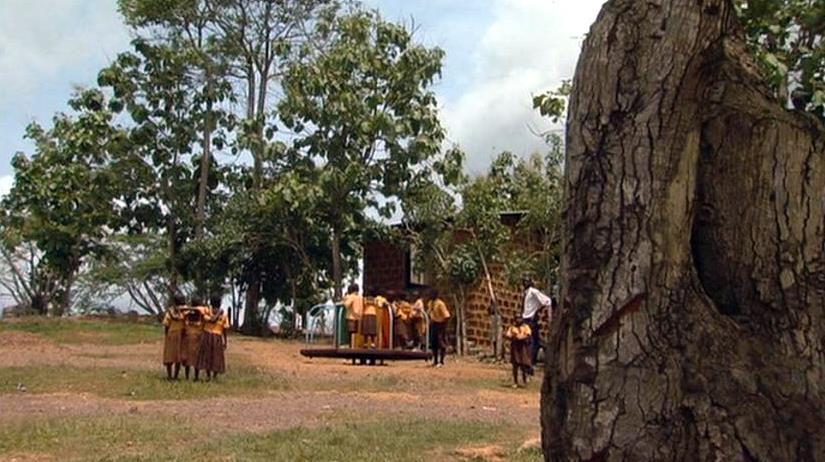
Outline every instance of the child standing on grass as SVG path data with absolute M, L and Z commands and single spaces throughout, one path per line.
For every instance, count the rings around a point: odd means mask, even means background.
M 174 295 L 172 305 L 165 311 L 162 323 L 163 323 L 165 332 L 163 356 L 163 363 L 166 368 L 168 380 L 177 380 L 179 375 L 183 355 L 182 351 L 183 345 L 184 316 L 183 312 L 186 308 L 186 302 L 184 297 L 180 295 Z
M 204 320 L 204 316 L 209 310 L 202 300 L 198 299 L 192 299 L 192 306 L 185 315 L 184 340 L 184 365 L 185 377 L 188 381 L 190 374 L 190 368 L 195 368 L 194 379 L 198 381 L 199 375 L 199 369 L 197 366 L 198 353 L 202 339 Z
M 217 375 L 225 372 L 225 351 L 227 347 L 227 331 L 230 326 L 228 317 L 220 307 L 221 300 L 219 296 L 211 300 L 211 309 L 204 322 L 203 332 L 198 357 L 196 369 L 205 370 L 207 381 L 217 377 Z
M 519 388 L 518 373 L 520 369 L 522 374 L 522 380 L 525 386 L 532 367 L 531 354 L 531 341 L 532 331 L 530 325 L 526 324 L 521 316 L 515 316 L 513 325 L 509 326 L 504 335 L 510 342 L 510 356 L 514 383 L 513 388 Z
M 430 338 L 432 347 L 434 366 L 441 367 L 444 365 L 444 358 L 449 344 L 447 338 L 447 324 L 451 315 L 444 302 L 439 297 L 438 291 L 434 289 L 430 294 L 430 299 L 427 304 L 428 313 L 430 318 L 431 326 Z

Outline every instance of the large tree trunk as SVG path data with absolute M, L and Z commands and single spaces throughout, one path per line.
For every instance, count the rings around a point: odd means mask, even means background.
M 825 137 L 822 125 L 804 114 L 788 112 L 773 102 L 745 51 L 729 0 L 615 0 L 607 3 L 586 39 L 575 77 L 568 122 L 561 309 L 552 326 L 548 369 L 542 393 L 543 444 L 546 460 L 736 460 L 787 461 L 825 460 L 825 235 Z

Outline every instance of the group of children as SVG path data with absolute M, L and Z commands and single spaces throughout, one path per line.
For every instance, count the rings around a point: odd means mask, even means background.
M 190 374 L 190 369 L 194 369 L 194 380 L 198 382 L 200 371 L 206 371 L 206 380 L 212 379 L 225 372 L 225 350 L 227 346 L 227 331 L 229 327 L 229 318 L 220 307 L 220 300 L 213 300 L 211 306 L 198 299 L 193 299 L 189 305 L 183 296 L 175 296 L 173 305 L 164 314 L 163 322 L 165 333 L 163 360 L 169 380 L 178 380 L 180 368 L 184 367 L 185 377 L 188 381 Z
M 350 348 L 358 347 L 356 340 L 360 335 L 366 348 L 376 348 L 379 336 L 378 309 L 391 309 L 395 317 L 395 347 L 410 349 L 423 348 L 427 325 L 425 315 L 429 318 L 429 336 L 434 366 L 442 368 L 448 345 L 447 327 L 451 314 L 445 302 L 440 298 L 437 290 L 432 289 L 424 296 L 412 293 L 380 295 L 372 292 L 367 297 L 361 296 L 358 284 L 353 283 L 348 288 L 343 304 L 346 310 L 347 330 L 350 335 Z M 210 306 L 195 298 L 189 305 L 182 296 L 175 296 L 173 305 L 164 313 L 165 336 L 163 358 L 168 380 L 177 380 L 182 364 L 187 381 L 190 376 L 190 369 L 194 369 L 194 381 L 199 380 L 200 371 L 205 371 L 207 381 L 225 372 L 225 351 L 227 344 L 228 317 L 220 307 L 220 300 L 214 300 Z M 532 373 L 534 352 L 533 343 L 537 333 L 526 320 L 533 320 L 529 317 L 516 316 L 503 335 L 510 341 L 510 357 L 515 388 L 519 386 L 519 371 L 524 385 Z M 525 298 L 525 308 L 529 299 Z
M 378 328 L 378 308 L 391 308 L 395 318 L 395 347 L 400 348 L 413 349 L 422 348 L 426 337 L 426 324 L 424 313 L 428 315 L 430 322 L 430 346 L 433 356 L 433 366 L 440 367 L 444 365 L 444 358 L 449 345 L 447 327 L 451 314 L 444 301 L 440 298 L 437 290 L 432 289 L 424 296 L 408 292 L 400 295 L 391 293 L 386 296 L 371 292 L 367 297 L 361 296 L 358 284 L 354 283 L 348 287 L 343 303 L 346 310 L 347 330 L 350 335 L 350 347 L 355 349 L 358 345 L 356 339 L 359 334 L 363 337 L 365 347 L 375 348 L 377 344 Z M 525 386 L 533 368 L 533 344 L 535 335 L 529 323 L 521 316 L 517 315 L 503 335 L 510 341 L 510 356 L 514 383 L 513 387 L 519 387 L 519 371 Z
M 437 290 L 430 290 L 425 297 L 411 293 L 381 295 L 377 293 L 370 293 L 367 297 L 361 296 L 358 284 L 353 283 L 348 288 L 343 301 L 346 310 L 347 330 L 350 335 L 350 348 L 357 348 L 357 334 L 363 336 L 365 347 L 376 348 L 379 326 L 377 313 L 379 308 L 387 309 L 391 307 L 395 317 L 395 344 L 397 348 L 414 349 L 423 347 L 427 326 L 424 313 L 430 318 L 430 346 L 433 356 L 433 366 L 440 367 L 444 365 L 444 360 L 448 346 L 447 327 L 451 314 L 445 303 L 439 296 Z

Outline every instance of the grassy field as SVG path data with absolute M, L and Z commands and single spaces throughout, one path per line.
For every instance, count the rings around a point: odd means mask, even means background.
M 535 444 L 524 444 L 538 436 L 538 383 L 523 391 L 506 388 L 507 368 L 448 358 L 448 367 L 436 370 L 419 363 L 390 364 L 384 367 L 351 367 L 338 360 L 308 361 L 298 356 L 299 343 L 231 337 L 227 373 L 216 382 L 167 381 L 158 362 L 161 340 L 160 326 L 114 321 L 90 320 L 56 320 L 31 318 L 0 323 L 0 445 L 0 460 L 82 460 L 153 461 L 169 460 L 308 461 L 538 461 L 543 459 Z
M 346 423 L 322 428 L 300 428 L 256 434 L 221 434 L 209 429 L 198 428 L 178 420 L 158 422 L 146 417 L 102 417 L 81 419 L 51 419 L 0 428 L 0 454 L 10 457 L 38 454 L 41 458 L 57 454 L 61 460 L 162 461 L 174 460 L 238 461 L 337 461 L 358 460 L 363 462 L 442 460 L 453 458 L 453 448 L 472 447 L 480 456 L 475 458 L 469 450 L 467 460 L 485 460 L 485 443 L 492 440 L 502 443 L 496 457 L 506 460 L 521 461 L 539 460 L 536 449 L 519 451 L 517 439 L 506 426 L 486 422 L 402 420 L 389 422 Z
M 222 396 L 245 396 L 287 389 L 288 384 L 283 377 L 271 372 L 266 372 L 251 366 L 236 366 L 233 373 L 220 377 L 218 381 L 197 383 L 183 380 L 171 382 L 156 370 L 124 370 L 116 368 L 95 368 L 64 366 L 41 367 L 35 366 L 0 368 L 0 393 L 16 393 L 18 384 L 25 384 L 28 393 L 91 393 L 102 397 L 140 400 L 197 399 L 207 395 L 218 393 Z
M 89 321 L 77 319 L 55 319 L 31 317 L 5 322 L 0 322 L 0 333 L 6 331 L 17 331 L 31 333 L 60 344 L 124 345 L 137 343 L 154 342 L 163 331 L 161 324 L 152 324 L 132 322 L 125 320 L 97 320 Z

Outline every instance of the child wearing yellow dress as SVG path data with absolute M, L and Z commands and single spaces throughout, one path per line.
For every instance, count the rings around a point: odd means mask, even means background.
M 504 337 L 510 340 L 510 356 L 514 383 L 513 388 L 519 387 L 518 375 L 519 369 L 522 374 L 522 380 L 525 386 L 532 367 L 531 354 L 531 341 L 532 331 L 530 326 L 525 322 L 521 316 L 515 316 L 514 322 L 505 332 Z
M 350 336 L 350 348 L 356 348 L 356 336 L 360 331 L 360 326 L 364 309 L 364 302 L 363 298 L 359 293 L 360 289 L 357 283 L 349 284 L 345 298 L 344 296 L 343 304 L 346 310 L 347 330 Z
M 378 304 L 375 297 L 364 298 L 361 322 L 361 331 L 365 338 L 365 346 L 371 348 L 376 348 L 376 339 L 378 332 L 378 320 L 377 316 L 378 310 Z
M 217 377 L 217 375 L 225 372 L 225 351 L 227 347 L 227 332 L 230 326 L 229 320 L 226 314 L 220 307 L 220 298 L 215 298 L 210 302 L 211 308 L 204 322 L 203 332 L 197 362 L 196 369 L 206 371 L 206 377 L 207 381 Z
M 199 299 L 192 299 L 192 306 L 187 312 L 185 316 L 184 333 L 184 362 L 183 360 L 185 377 L 188 380 L 190 376 L 190 369 L 195 368 L 194 377 L 197 381 L 199 377 L 199 369 L 197 366 L 197 361 L 203 334 L 204 318 L 205 314 L 209 312 L 209 307 Z
M 186 309 L 186 302 L 184 297 L 180 295 L 173 296 L 173 303 L 166 311 L 163 318 L 164 334 L 163 364 L 167 370 L 167 380 L 177 380 L 179 375 L 181 363 L 183 358 L 183 351 L 184 310 Z

